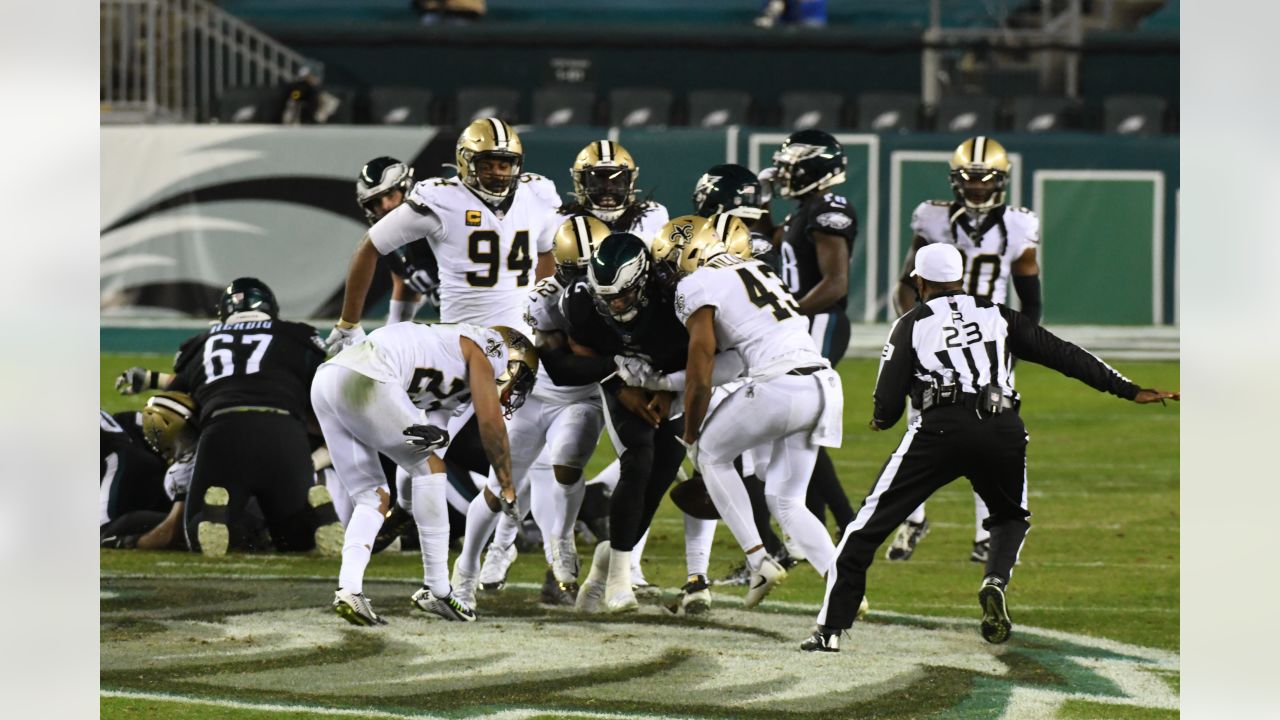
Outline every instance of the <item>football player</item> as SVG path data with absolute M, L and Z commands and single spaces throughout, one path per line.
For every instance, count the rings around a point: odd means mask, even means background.
M 101 472 L 99 502 L 100 546 L 118 549 L 161 549 L 186 546 L 181 522 L 184 496 L 171 497 L 165 492 L 166 458 L 142 441 L 134 440 L 132 434 L 112 415 L 100 410 L 100 466 Z M 183 446 L 180 451 L 184 460 L 194 446 L 194 422 L 187 431 L 187 421 L 194 418 L 194 403 L 188 397 L 175 414 L 183 430 L 173 434 L 174 439 L 183 438 Z M 143 413 L 121 413 L 130 417 Z M 169 445 L 169 453 L 174 454 L 173 445 Z M 145 412 L 149 412 L 152 405 L 150 401 Z M 157 404 L 166 401 L 152 398 Z
M 570 354 L 565 334 L 567 326 L 559 305 L 568 288 L 585 281 L 586 266 L 596 246 L 611 233 L 607 225 L 593 217 L 581 215 L 566 220 L 555 235 L 554 252 L 557 268 L 554 276 L 540 281 L 529 298 L 527 316 L 540 357 L 540 373 L 555 364 L 555 377 L 540 378 L 525 409 L 507 426 L 512 446 L 512 468 L 520 494 L 530 494 L 529 504 L 541 530 L 548 567 L 541 596 L 543 603 L 572 606 L 576 598 L 578 563 L 573 530 L 585 490 L 581 472 L 599 441 L 603 418 L 595 377 L 589 376 L 576 383 L 567 382 L 560 355 Z M 514 552 L 514 535 L 497 534 L 478 577 L 476 571 L 480 550 L 498 519 L 484 499 L 477 498 L 468 512 L 468 534 L 454 567 L 453 584 L 464 598 L 473 598 L 477 582 L 502 583 Z M 505 560 L 499 569 L 493 568 L 495 557 Z M 506 521 L 502 524 L 514 529 L 517 525 Z
M 387 320 L 387 324 L 411 320 L 425 302 L 439 307 L 438 286 L 438 264 L 427 240 L 419 239 L 393 250 L 387 257 L 391 269 L 392 291 Z M 405 200 L 413 184 L 413 170 L 397 158 L 381 156 L 368 161 L 361 169 L 356 180 L 357 201 L 370 227 Z
M 751 233 L 751 256 L 779 270 L 780 260 L 772 242 L 773 227 L 769 220 L 760 180 L 748 168 L 734 164 L 721 164 L 709 168 L 697 181 L 693 195 L 694 214 L 708 218 L 721 213 L 742 219 Z
M 916 251 L 931 243 L 945 243 L 957 246 L 963 260 L 964 286 L 968 295 L 999 304 L 1006 304 L 1011 283 L 1021 303 L 1021 313 L 1038 325 L 1042 311 L 1041 288 L 1037 255 L 1040 230 L 1038 216 L 1030 209 L 1005 205 L 1011 163 L 1004 147 L 994 138 L 979 136 L 966 139 L 956 149 L 950 161 L 951 200 L 927 200 L 916 207 L 912 217 L 913 243 L 907 255 L 895 299 L 900 313 L 915 307 L 918 298 L 912 274 Z M 929 528 L 923 503 L 899 528 L 885 556 L 890 560 L 908 560 Z M 970 560 L 985 563 L 989 552 L 989 532 L 983 527 L 989 513 L 980 496 L 975 492 L 975 533 Z
M 810 333 L 823 356 L 835 367 L 843 356 L 850 338 L 850 321 L 846 314 L 850 261 L 858 228 L 856 214 L 846 198 L 829 190 L 845 181 L 846 156 L 839 142 L 827 132 L 811 129 L 792 133 L 774 155 L 771 184 L 779 196 L 797 201 L 797 206 L 786 218 L 774 238 L 781 251 L 781 276 L 787 288 L 798 304 L 801 314 L 809 319 Z M 839 534 L 853 517 L 854 513 L 825 448 L 819 447 L 809 488 L 808 507 L 820 518 L 825 517 L 824 506 L 832 511 Z
M 636 201 L 636 185 L 639 169 L 632 155 L 620 144 L 606 139 L 589 143 L 578 153 L 570 170 L 574 191 L 574 201 L 561 207 L 557 219 L 557 228 L 578 215 L 600 221 L 608 230 L 633 233 L 647 241 L 668 221 L 667 208 L 652 200 Z M 501 518 L 481 571 L 480 586 L 487 588 L 499 588 L 504 583 L 507 570 L 516 557 L 514 542 L 518 527 L 508 519 Z M 539 382 L 535 394 L 551 392 L 555 382 L 544 376 Z M 639 556 L 633 556 L 633 579 L 647 586 L 639 569 Z M 549 578 L 544 586 L 544 600 L 558 592 Z M 616 463 L 603 470 L 601 475 L 616 476 Z M 532 468 L 545 470 L 545 462 L 538 461 Z M 535 493 L 542 484 L 534 484 Z
M 363 592 L 363 578 L 377 533 L 390 506 L 389 490 L 377 454 L 388 456 L 412 474 L 412 513 L 418 529 L 424 572 L 423 586 L 411 596 L 413 606 L 453 621 L 473 621 L 476 613 L 454 593 L 448 580 L 447 478 L 444 463 L 437 451 L 448 445 L 449 438 L 444 426 L 454 412 L 471 404 L 485 451 L 494 469 L 499 491 L 495 499 L 504 512 L 514 513 L 516 499 L 511 476 L 511 458 L 504 418 L 522 406 L 536 379 L 537 355 L 525 335 L 506 327 L 484 328 L 467 323 L 440 325 L 401 323 L 380 328 L 360 343 L 345 349 L 320 368 L 310 394 L 338 476 L 355 505 L 346 531 L 338 586 L 333 604 L 336 613 L 355 625 L 383 624 Z
M 238 277 L 224 291 L 217 306 L 218 323 L 181 344 L 171 375 L 133 367 L 122 375 L 116 386 L 126 395 L 146 387 L 180 391 L 190 394 L 198 406 L 200 436 L 184 517 L 188 545 L 208 556 L 219 556 L 231 548 L 247 548 L 251 538 L 245 513 L 249 499 L 256 496 L 276 550 L 285 551 L 317 550 L 335 555 L 340 551 L 342 531 L 326 488 L 313 484 L 314 470 L 306 427 L 311 414 L 309 390 L 315 370 L 323 359 L 323 343 L 312 326 L 279 319 L 279 306 L 271 289 L 259 279 Z
M 823 524 L 805 505 L 804 497 L 819 446 L 838 447 L 841 441 L 842 392 L 839 378 L 808 335 L 808 324 L 795 300 L 767 264 L 730 252 L 712 223 L 682 245 L 676 265 L 680 277 L 674 306 L 690 334 L 688 369 L 685 378 L 685 442 L 706 480 L 707 490 L 747 556 L 752 573 L 746 604 L 752 607 L 786 574 L 782 566 L 766 552 L 757 529 L 743 482 L 732 461 L 749 449 L 766 447 L 765 494 L 770 511 L 820 574 L 825 574 L 836 550 Z M 744 361 L 746 380 L 710 411 L 716 348 L 734 348 Z M 736 420 L 742 417 L 754 418 L 748 429 Z

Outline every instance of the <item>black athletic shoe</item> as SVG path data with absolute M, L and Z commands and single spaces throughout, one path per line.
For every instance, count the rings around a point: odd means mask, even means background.
M 414 527 L 414 520 L 412 514 L 398 505 L 393 506 L 385 519 L 375 539 L 372 549 L 372 553 L 378 553 L 390 545 L 407 529 Z
M 540 594 L 540 603 L 548 605 L 574 607 L 576 602 L 578 589 L 578 583 L 562 583 L 558 582 L 552 570 L 548 567 Z
M 841 630 L 829 630 L 824 626 L 818 625 L 809 638 L 801 642 L 800 648 L 807 652 L 827 652 L 834 653 L 839 652 L 839 637 Z
M 973 562 L 985 564 L 989 558 L 990 548 L 990 542 L 988 538 L 987 540 L 977 541 L 973 542 L 973 548 L 969 559 Z
M 892 561 L 907 561 L 912 555 L 917 545 L 927 534 L 930 528 L 927 518 L 918 523 L 905 522 L 900 526 L 890 546 L 886 552 L 886 559 Z
M 1007 612 L 1004 590 L 1004 582 L 993 576 L 985 579 L 979 592 L 978 597 L 983 613 L 981 625 L 981 631 L 985 640 L 993 644 L 1005 643 L 1011 635 L 1012 624 Z

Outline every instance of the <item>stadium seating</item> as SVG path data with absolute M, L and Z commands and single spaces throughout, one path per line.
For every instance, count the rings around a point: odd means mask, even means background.
M 1012 125 L 1010 129 L 1016 132 L 1028 132 L 1032 133 L 1062 131 L 1075 128 L 1078 124 L 1079 104 L 1067 98 L 1055 97 L 1023 96 L 1012 100 Z
M 520 122 L 517 113 L 520 93 L 510 88 L 478 87 L 462 89 L 458 93 L 453 117 L 456 125 L 465 126 L 475 119 L 481 117 L 497 117 L 512 124 Z
M 533 109 L 532 122 L 537 125 L 549 126 L 594 125 L 594 115 L 595 95 L 589 90 L 576 87 L 553 86 L 537 89 L 533 95 Z
M 664 88 L 617 88 L 609 91 L 609 125 L 623 127 L 664 126 L 671 124 L 672 93 Z
M 1164 119 L 1168 104 L 1161 97 L 1142 95 L 1117 95 L 1108 97 L 1103 102 L 1104 118 L 1104 132 L 1111 134 L 1139 135 L 1144 136 L 1164 133 Z
M 217 97 L 217 121 L 223 123 L 277 123 L 280 119 L 279 115 L 283 90 L 279 87 L 239 87 L 226 89 Z
M 921 100 L 917 95 L 899 94 L 880 94 L 868 93 L 859 97 L 858 102 L 856 127 L 861 130 L 880 133 L 894 132 L 901 133 L 920 131 Z
M 800 91 L 783 93 L 780 98 L 782 109 L 782 126 L 790 130 L 798 130 L 812 128 L 832 128 L 842 125 L 841 112 L 844 102 L 843 97 L 837 93 Z
M 989 96 L 953 96 L 943 98 L 936 109 L 934 129 L 939 132 L 950 132 L 967 134 L 988 133 L 997 130 L 998 100 Z
M 433 93 L 429 90 L 421 88 L 399 87 L 372 88 L 369 93 L 369 119 L 373 124 L 394 125 L 424 125 L 430 122 L 430 109 Z
M 725 90 L 694 90 L 688 94 L 688 125 L 699 127 L 716 127 L 734 124 L 745 124 L 749 122 L 750 95 L 746 92 Z

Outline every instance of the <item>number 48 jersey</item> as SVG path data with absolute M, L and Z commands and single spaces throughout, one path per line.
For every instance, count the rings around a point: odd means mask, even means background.
M 808 319 L 801 314 L 794 298 L 769 266 L 757 260 L 744 260 L 726 252 L 710 259 L 706 265 L 682 279 L 678 284 L 674 301 L 677 316 L 683 324 L 701 307 L 715 307 L 714 325 L 718 350 L 736 349 L 743 359 L 747 375 L 754 378 L 771 377 L 796 368 L 828 365 L 809 333 Z
M 987 213 L 979 226 L 973 227 L 960 204 L 943 201 L 926 201 L 915 208 L 911 223 L 914 234 L 928 243 L 947 243 L 956 246 L 962 255 L 964 271 L 963 281 L 966 294 L 999 304 L 1006 304 L 1012 264 L 1028 249 L 1038 246 L 1040 230 L 1039 219 L 1033 211 L 1022 207 L 1000 206 Z
M 522 318 L 526 296 L 536 279 L 537 254 L 551 251 L 560 201 L 553 182 L 539 174 L 525 173 L 505 201 L 497 207 L 490 206 L 457 178 L 429 178 L 416 184 L 404 202 L 369 229 L 369 237 L 382 255 L 425 236 L 439 263 L 441 323 L 470 323 L 482 326 L 504 325 L 524 330 Z
M 175 360 L 175 379 L 170 389 L 191 393 L 199 407 L 201 424 L 206 423 L 217 410 L 240 406 L 269 407 L 286 411 L 303 421 L 310 412 L 310 384 L 316 370 L 324 359 L 324 344 L 312 326 L 302 323 L 273 319 L 263 313 L 249 312 L 235 315 L 183 343 Z

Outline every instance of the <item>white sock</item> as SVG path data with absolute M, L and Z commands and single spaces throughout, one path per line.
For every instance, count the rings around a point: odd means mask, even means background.
M 562 524 L 555 530 L 555 534 L 560 537 L 572 537 L 579 512 L 585 495 L 586 483 L 580 479 L 571 485 L 566 485 L 556 482 L 556 490 L 563 497 L 558 501 L 563 503 L 564 512 L 561 518 Z
M 447 482 L 445 473 L 437 473 L 413 478 L 412 487 L 415 500 L 413 504 L 413 514 L 417 524 L 422 556 L 424 584 L 437 597 L 447 597 L 451 591 L 448 579 L 448 550 L 449 528 L 447 513 L 446 486 Z
M 528 481 L 531 512 L 542 535 L 544 551 L 548 565 L 552 563 L 552 547 L 557 536 L 556 531 L 563 523 L 564 510 L 562 496 L 555 486 L 560 484 L 556 482 L 549 466 L 543 466 L 539 468 L 532 468 L 528 475 Z
M 616 459 L 615 460 L 589 481 L 593 483 L 601 483 L 605 485 L 611 494 L 615 489 L 620 477 L 620 460 Z
M 397 505 L 407 512 L 412 512 L 412 478 L 410 474 L 402 468 L 397 468 L 396 475 Z
M 989 510 L 979 494 L 974 493 L 975 507 L 975 530 L 974 543 L 990 540 L 990 532 L 983 527 L 983 523 L 989 516 Z
M 481 553 L 498 522 L 500 514 L 490 509 L 482 492 L 473 499 L 467 511 L 466 528 L 461 552 L 455 562 L 455 567 L 467 573 L 479 573 Z
M 921 503 L 907 518 L 907 521 L 914 524 L 921 524 L 925 519 L 925 504 Z
M 317 473 L 321 478 L 331 496 L 336 513 L 340 521 L 345 526 L 349 525 L 354 506 L 349 494 L 338 478 L 336 471 L 332 468 L 326 468 Z
M 386 325 L 412 320 L 416 313 L 422 306 L 425 300 L 411 301 L 402 301 L 391 299 L 389 304 L 389 308 Z
M 363 592 L 363 574 L 370 560 L 373 545 L 384 518 L 377 508 L 366 505 L 358 505 L 353 510 L 350 521 L 346 528 L 339 577 L 339 587 L 349 592 L 357 594 Z
M 766 494 L 766 501 L 771 511 L 778 520 L 782 530 L 800 549 L 806 558 L 821 575 L 825 575 L 835 557 L 835 548 L 830 535 L 820 520 L 806 507 L 804 496 L 790 497 L 771 495 Z
M 631 572 L 632 558 L 632 551 L 622 551 L 610 548 L 610 556 L 608 578 L 606 582 L 606 594 L 611 595 L 631 588 L 632 582 Z
M 763 560 L 767 555 L 767 554 L 762 546 L 746 554 L 746 562 L 749 569 L 754 572 L 759 569 Z
M 496 531 L 491 527 L 490 531 L 493 536 L 493 542 L 496 546 L 504 548 L 511 546 L 514 542 L 520 526 L 512 520 L 509 516 L 500 513 L 497 518 L 496 527 Z
M 583 582 L 595 582 L 599 583 L 607 581 L 608 575 L 609 561 L 612 551 L 607 540 L 598 543 L 593 553 L 591 565 L 587 579 Z
M 717 521 L 700 519 L 686 514 L 684 518 L 686 563 L 688 575 L 707 575 L 709 564 L 709 559 Z
M 645 546 L 650 532 L 647 530 L 637 541 L 630 552 L 631 564 L 631 573 L 633 577 L 642 577 L 641 562 Z
M 704 465 L 702 469 L 707 491 L 725 523 L 744 552 L 763 543 L 754 520 L 750 500 L 743 481 L 730 463 Z

